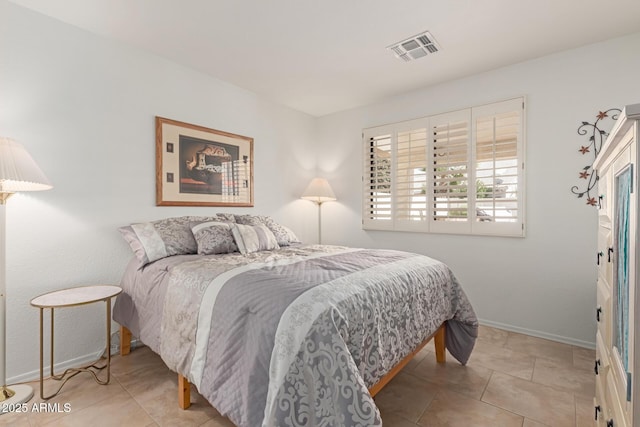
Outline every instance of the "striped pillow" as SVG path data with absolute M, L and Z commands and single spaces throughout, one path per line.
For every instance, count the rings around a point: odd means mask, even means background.
M 262 224 L 258 225 L 252 225 L 232 224 L 232 233 L 236 244 L 240 252 L 245 255 L 251 253 L 259 251 L 268 250 L 279 249 L 280 247 L 272 231 L 266 226 Z
M 263 215 L 235 215 L 235 222 L 240 224 L 249 225 L 257 225 L 264 224 L 272 231 L 277 241 L 280 246 L 288 246 L 292 243 L 300 243 L 300 241 L 292 230 L 278 223 L 271 217 Z

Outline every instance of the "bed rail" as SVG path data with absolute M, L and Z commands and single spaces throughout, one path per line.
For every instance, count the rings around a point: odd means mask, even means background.
M 423 341 L 415 350 L 403 359 L 388 373 L 369 389 L 369 393 L 373 397 L 403 369 L 413 358 L 420 351 L 433 339 L 437 363 L 446 363 L 445 334 L 445 324 L 443 323 L 436 332 Z M 187 409 L 191 406 L 190 397 L 190 382 L 182 375 L 178 373 L 178 404 L 181 409 Z M 120 326 L 120 336 L 121 340 L 120 347 L 120 355 L 124 356 L 130 353 L 131 345 L 131 333 L 125 326 Z

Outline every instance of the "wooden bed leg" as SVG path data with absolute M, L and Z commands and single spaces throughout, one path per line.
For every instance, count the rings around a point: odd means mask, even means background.
M 178 374 L 178 399 L 179 407 L 184 410 L 190 408 L 190 384 L 188 380 L 182 375 Z
M 445 333 L 445 325 L 443 324 L 438 330 L 434 336 L 434 342 L 436 355 L 436 359 L 438 363 L 445 363 L 446 361 Z
M 120 325 L 120 356 L 124 356 L 129 354 L 131 350 L 131 339 L 132 335 L 130 331 L 125 327 Z

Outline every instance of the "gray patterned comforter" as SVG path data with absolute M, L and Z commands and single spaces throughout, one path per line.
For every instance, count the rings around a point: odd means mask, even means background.
M 367 390 L 444 322 L 447 326 L 446 343 L 450 353 L 462 363 L 467 361 L 477 336 L 477 319 L 461 287 L 446 265 L 428 257 L 399 251 L 357 249 L 316 245 L 286 248 L 276 251 L 255 253 L 247 257 L 238 254 L 170 257 L 144 267 L 130 266 L 123 282 L 124 293 L 115 303 L 114 319 L 128 328 L 162 357 L 169 368 L 186 376 L 210 403 L 240 427 L 273 426 L 334 426 L 365 427 L 382 425 L 380 414 Z

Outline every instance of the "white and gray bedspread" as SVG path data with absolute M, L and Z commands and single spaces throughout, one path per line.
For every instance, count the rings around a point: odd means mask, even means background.
M 313 245 L 286 248 L 244 256 L 237 253 L 211 256 L 183 255 L 159 260 L 142 268 L 133 260 L 122 281 L 123 292 L 114 305 L 114 320 L 127 327 L 162 358 L 170 369 L 185 376 L 211 404 L 239 427 L 274 426 L 336 426 L 365 427 L 382 425 L 379 412 L 368 390 L 446 321 L 446 344 L 449 352 L 463 364 L 468 360 L 477 335 L 477 319 L 467 298 L 453 274 L 445 264 L 425 256 L 392 250 L 375 250 Z

